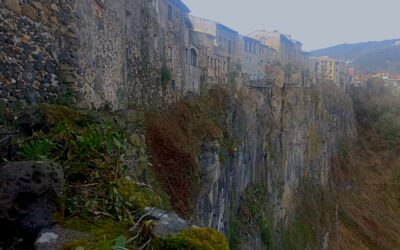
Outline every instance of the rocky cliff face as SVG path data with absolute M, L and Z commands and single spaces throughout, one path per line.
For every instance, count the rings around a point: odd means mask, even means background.
M 200 165 L 202 177 L 201 192 L 197 207 L 197 219 L 202 225 L 215 228 L 231 237 L 231 246 L 243 249 L 264 249 L 271 246 L 270 238 L 279 225 L 286 225 L 296 213 L 297 193 L 308 180 L 322 188 L 329 185 L 331 166 L 331 157 L 337 154 L 342 140 L 353 140 L 357 134 L 351 100 L 333 86 L 325 85 L 306 88 L 291 86 L 284 88 L 260 89 L 242 89 L 229 104 L 225 124 L 230 142 L 227 151 L 221 150 L 222 144 L 216 141 L 202 145 L 200 156 Z M 252 221 L 260 227 L 252 233 L 251 227 Z M 243 217 L 248 217 L 246 223 L 242 223 Z M 247 200 L 249 194 L 255 200 Z

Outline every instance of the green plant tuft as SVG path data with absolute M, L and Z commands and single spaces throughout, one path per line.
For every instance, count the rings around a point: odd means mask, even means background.
M 34 160 L 38 161 L 47 160 L 51 160 L 52 158 L 52 153 L 57 146 L 58 145 L 54 143 L 48 139 L 47 138 L 43 139 L 33 138 L 26 143 L 22 145 L 19 154 L 22 157 L 28 160 Z

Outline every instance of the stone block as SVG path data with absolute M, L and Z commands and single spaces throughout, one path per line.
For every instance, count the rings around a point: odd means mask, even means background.
M 50 6 L 52 10 L 57 11 L 55 12 L 59 12 L 59 8 L 56 4 L 52 3 L 54 4 L 50 4 L 52 5 Z
M 36 10 L 32 7 L 30 5 L 24 4 L 23 4 L 21 8 L 21 13 L 30 19 L 34 21 L 36 21 L 38 17 L 37 14 Z
M 17 14 L 21 14 L 21 8 L 18 0 L 6 0 L 4 1 L 5 7 L 14 12 Z
M 38 9 L 41 10 L 43 10 L 43 5 L 39 2 L 35 2 L 37 1 L 31 3 Z

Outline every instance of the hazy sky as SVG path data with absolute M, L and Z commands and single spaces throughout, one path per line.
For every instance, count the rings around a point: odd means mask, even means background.
M 303 42 L 304 51 L 321 48 L 343 43 L 349 43 L 400 38 L 400 0 L 183 0 L 189 7 L 195 15 L 220 22 L 236 30 L 245 35 L 256 29 L 277 30 L 286 34 L 291 34 L 294 38 Z

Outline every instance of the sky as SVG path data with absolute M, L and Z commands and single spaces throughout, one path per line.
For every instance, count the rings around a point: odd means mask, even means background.
M 191 10 L 193 15 L 217 21 L 246 35 L 257 29 L 263 29 L 271 31 L 276 30 L 285 34 L 291 34 L 293 38 L 302 42 L 305 51 L 328 47 L 344 43 L 352 43 L 400 38 L 400 0 L 183 0 Z

